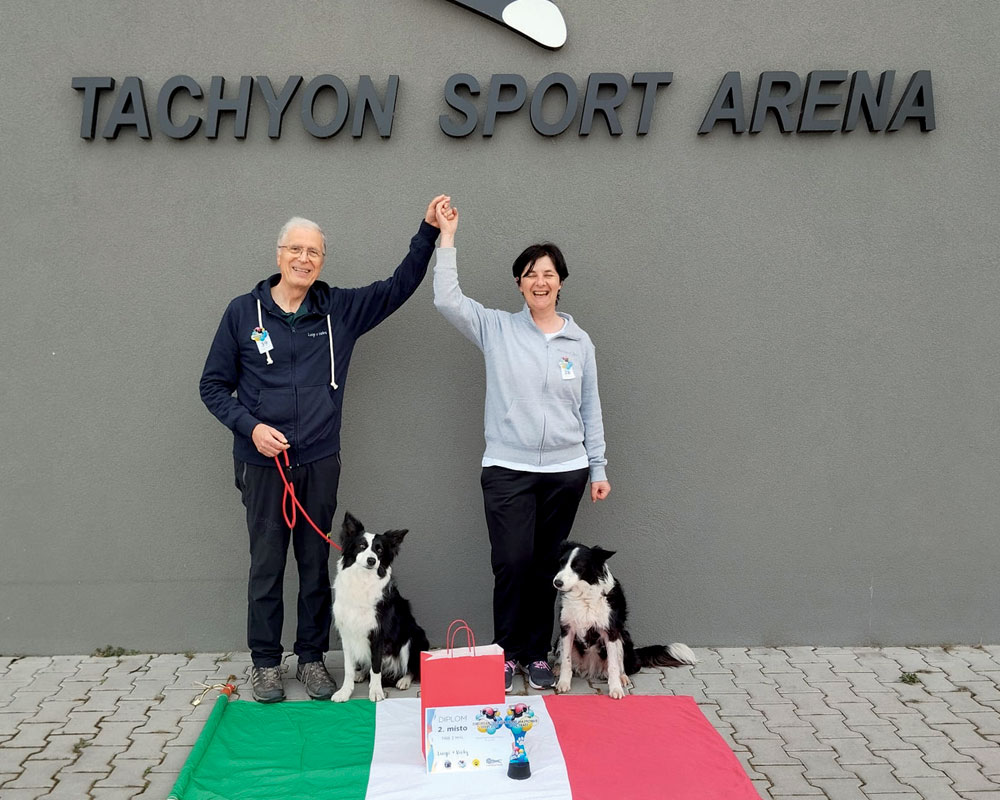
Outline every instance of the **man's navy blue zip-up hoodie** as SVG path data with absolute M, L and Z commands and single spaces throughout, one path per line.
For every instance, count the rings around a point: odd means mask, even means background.
M 305 464 L 339 453 L 343 396 L 355 340 L 394 313 L 414 292 L 424 277 L 440 230 L 422 221 L 417 234 L 411 239 L 409 252 L 390 278 L 355 289 L 332 287 L 318 279 L 310 288 L 303 303 L 307 311 L 290 326 L 272 299 L 270 288 L 279 282 L 280 274 L 260 282 L 251 292 L 234 299 L 226 309 L 206 361 L 200 384 L 200 396 L 210 412 L 234 432 L 234 456 L 242 462 L 272 467 L 275 461 L 257 452 L 250 435 L 259 422 L 272 426 L 288 439 L 293 464 Z M 267 331 L 274 348 L 264 355 L 250 336 L 259 324 Z

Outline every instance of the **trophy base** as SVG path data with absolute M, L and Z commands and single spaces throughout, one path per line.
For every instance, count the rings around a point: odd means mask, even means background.
M 530 765 L 528 762 L 511 762 L 509 765 L 507 774 L 510 779 L 521 780 L 529 778 L 531 774 Z

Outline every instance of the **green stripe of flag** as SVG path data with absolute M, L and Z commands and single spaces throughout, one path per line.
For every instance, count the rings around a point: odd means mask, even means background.
M 250 800 L 254 798 L 321 798 L 334 796 L 339 800 L 364 800 L 367 789 L 374 745 L 375 704 L 361 699 L 342 704 L 327 702 L 290 702 L 268 705 L 245 701 L 229 701 L 216 730 L 203 732 L 202 739 L 208 734 L 209 739 L 193 773 L 187 776 L 187 787 L 175 786 L 173 797 L 183 800 Z

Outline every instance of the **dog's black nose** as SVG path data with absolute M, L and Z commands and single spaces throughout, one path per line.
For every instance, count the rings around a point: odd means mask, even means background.
M 553 580 L 553 583 L 556 588 L 560 588 L 564 585 L 561 579 L 557 578 Z
M 377 560 L 372 557 L 368 557 L 367 562 L 368 566 L 370 567 L 375 565 L 376 561 Z

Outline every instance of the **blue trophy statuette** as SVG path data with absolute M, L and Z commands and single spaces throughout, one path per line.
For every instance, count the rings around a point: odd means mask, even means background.
M 535 714 L 528 705 L 521 703 L 508 706 L 503 722 L 504 726 L 510 730 L 513 736 L 513 749 L 508 768 L 508 777 L 517 780 L 527 779 L 531 776 L 530 766 L 525 747 L 525 735 L 533 727 L 536 722 Z

